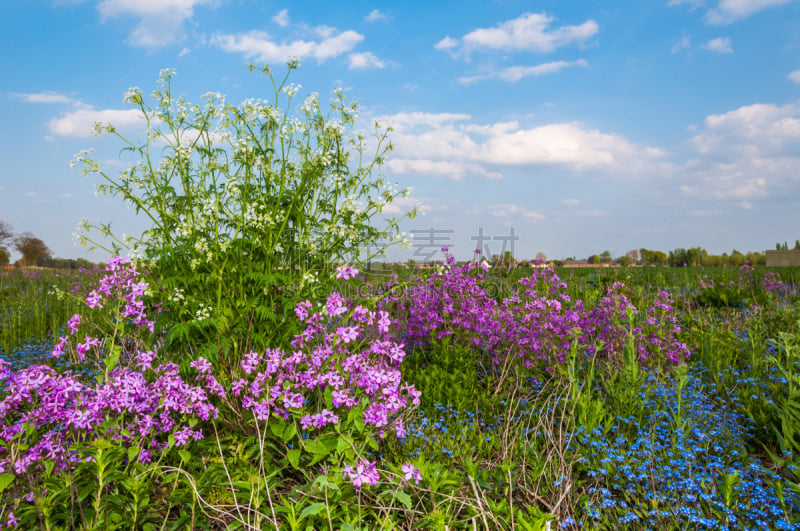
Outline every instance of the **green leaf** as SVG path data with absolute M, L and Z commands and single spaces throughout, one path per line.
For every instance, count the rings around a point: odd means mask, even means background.
M 318 502 L 310 505 L 305 508 L 301 513 L 299 519 L 302 520 L 310 516 L 319 514 L 325 507 L 325 503 Z
M 11 473 L 0 474 L 0 493 L 4 491 L 13 481 L 15 477 L 15 475 Z
M 297 432 L 296 424 L 289 424 L 283 433 L 282 440 L 287 443 L 296 436 Z
M 179 450 L 178 452 L 181 458 L 182 462 L 184 466 L 188 464 L 191 459 L 191 454 L 189 451 L 185 450 Z
M 107 368 L 108 372 L 112 371 L 118 364 L 121 353 L 121 346 L 117 345 L 113 345 L 109 349 L 111 353 L 103 359 L 103 361 Z
M 128 462 L 133 462 L 135 458 L 139 455 L 140 449 L 141 448 L 133 446 L 127 449 Z
M 282 438 L 283 433 L 286 428 L 285 422 L 281 419 L 276 418 L 272 418 L 269 422 L 270 429 L 274 436 Z
M 404 505 L 408 509 L 412 509 L 412 502 L 410 497 L 407 493 L 400 491 L 394 492 L 394 497 Z
M 287 452 L 287 457 L 289 461 L 293 468 L 298 469 L 299 467 L 299 460 L 301 452 L 300 449 L 292 449 Z

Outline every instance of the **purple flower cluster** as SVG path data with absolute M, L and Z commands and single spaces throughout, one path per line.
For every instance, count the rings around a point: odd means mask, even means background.
M 152 333 L 154 329 L 154 321 L 148 319 L 143 300 L 144 293 L 148 285 L 144 281 L 137 280 L 140 275 L 136 267 L 128 257 L 112 256 L 106 269 L 106 273 L 99 281 L 99 285 L 89 293 L 85 299 L 86 306 L 90 309 L 104 308 L 104 302 L 110 302 L 116 305 L 117 318 L 125 322 L 129 322 L 137 327 L 147 329 Z M 68 331 L 66 335 L 59 338 L 52 353 L 54 357 L 59 357 L 67 351 L 69 341 L 71 336 L 77 336 L 80 325 L 84 322 L 83 315 L 75 314 L 67 323 Z M 77 342 L 75 348 L 77 360 L 84 361 L 87 354 L 93 351 L 98 353 L 103 343 L 99 338 L 85 334 L 83 342 Z
M 175 445 L 183 445 L 190 439 L 202 439 L 202 433 L 186 424 L 189 419 L 206 420 L 218 417 L 218 410 L 209 401 L 209 395 L 219 390 L 207 385 L 192 385 L 184 381 L 178 373 L 178 366 L 172 363 L 159 363 L 153 367 L 154 352 L 138 354 L 139 371 L 120 367 L 114 370 L 102 385 L 89 386 L 82 383 L 71 373 L 58 374 L 54 369 L 43 365 L 34 366 L 15 372 L 0 370 L 4 386 L 0 408 L 0 439 L 6 443 L 0 450 L 0 473 L 11 470 L 18 475 L 27 471 L 32 465 L 45 461 L 53 461 L 59 471 L 82 458 L 73 445 L 79 445 L 102 437 L 117 441 L 122 445 L 142 448 L 138 457 L 141 462 L 149 462 L 152 454 L 168 447 L 168 437 L 174 433 Z
M 247 377 L 234 381 L 231 392 L 241 400 L 242 407 L 252 410 L 257 420 L 267 420 L 271 414 L 286 418 L 297 416 L 303 429 L 311 431 L 338 424 L 353 409 L 357 409 L 364 424 L 378 429 L 381 436 L 385 435 L 385 429 L 391 425 L 400 437 L 405 432 L 401 414 L 406 408 L 419 403 L 420 392 L 403 382 L 400 365 L 405 356 L 404 345 L 391 339 L 389 314 L 384 311 L 372 311 L 362 306 L 351 306 L 339 293 L 332 293 L 318 312 L 313 312 L 313 305 L 307 301 L 296 305 L 296 315 L 307 324 L 303 332 L 294 338 L 291 353 L 275 348 L 262 353 L 251 352 L 245 356 L 240 365 Z M 308 403 L 317 408 L 309 411 Z M 357 274 L 351 269 L 348 274 Z
M 488 294 L 489 282 L 485 268 L 473 263 L 454 268 L 454 260 L 449 256 L 447 266 L 424 279 L 417 279 L 401 293 L 390 290 L 381 305 L 398 319 L 397 340 L 404 340 L 414 347 L 425 347 L 430 341 L 449 337 L 485 354 L 496 364 L 501 364 L 509 356 L 520 357 L 526 366 L 543 365 L 548 369 L 557 363 L 563 363 L 575 342 L 589 354 L 608 360 L 618 359 L 631 336 L 640 361 L 658 363 L 662 360 L 677 364 L 685 361 L 689 354 L 687 346 L 676 338 L 680 330 L 669 295 L 663 292 L 658 294 L 654 305 L 642 316 L 623 293 L 624 285 L 616 282 L 592 308 L 586 308 L 582 300 L 572 300 L 567 293 L 567 286 L 552 270 L 544 268 L 535 270 L 532 275 L 519 281 L 520 289 L 498 302 Z

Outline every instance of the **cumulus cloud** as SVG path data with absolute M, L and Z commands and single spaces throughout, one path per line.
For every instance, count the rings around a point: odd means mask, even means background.
M 103 0 L 96 5 L 102 21 L 112 18 L 131 16 L 140 20 L 129 35 L 127 42 L 134 46 L 152 48 L 161 46 L 181 39 L 184 35 L 183 28 L 184 22 L 192 18 L 195 6 L 214 3 L 214 0 Z
M 74 101 L 69 97 L 63 94 L 51 91 L 45 91 L 47 92 L 35 93 L 12 93 L 11 95 L 24 101 L 30 103 L 74 103 Z
M 470 84 L 482 80 L 490 78 L 495 78 L 510 82 L 515 82 L 525 77 L 534 76 L 538 76 L 557 72 L 565 68 L 572 67 L 587 67 L 588 63 L 583 58 L 575 61 L 555 61 L 532 66 L 513 66 L 504 68 L 500 70 L 481 75 L 459 77 L 458 81 L 463 84 Z
M 349 69 L 383 68 L 386 66 L 386 62 L 382 60 L 371 52 L 361 52 L 359 53 L 354 53 L 349 55 Z
M 380 20 L 384 20 L 384 21 L 388 20 L 388 17 L 389 16 L 377 9 L 373 9 L 365 18 L 365 21 L 370 22 L 374 22 Z
M 392 139 L 395 149 L 387 167 L 397 173 L 411 173 L 441 177 L 457 180 L 470 176 L 499 179 L 505 169 L 551 166 L 560 167 L 574 172 L 595 171 L 620 176 L 655 174 L 669 175 L 671 166 L 662 160 L 666 154 L 662 149 L 639 146 L 618 135 L 590 129 L 579 123 L 550 124 L 527 129 L 514 122 L 501 122 L 486 124 L 473 123 L 469 114 L 402 113 L 392 116 L 382 117 L 380 121 L 391 123 L 394 128 Z
M 288 9 L 283 9 L 276 14 L 272 19 L 276 24 L 282 27 L 285 27 L 289 25 Z
M 736 200 L 744 207 L 752 206 L 751 200 L 765 197 L 783 188 L 797 188 L 800 180 L 800 101 L 782 106 L 771 104 L 753 104 L 722 114 L 708 116 L 687 145 L 697 156 L 685 165 L 687 183 L 681 187 L 684 192 L 691 195 Z
M 788 78 L 789 79 L 795 83 L 796 83 L 800 84 L 800 69 L 797 70 L 792 72 L 787 76 Z
M 88 137 L 94 135 L 94 124 L 98 122 L 105 124 L 111 124 L 118 129 L 122 130 L 137 127 L 142 127 L 146 124 L 140 111 L 136 109 L 120 110 L 111 109 L 97 110 L 87 105 L 81 105 L 78 109 L 64 114 L 60 117 L 52 120 L 48 123 L 48 128 L 53 135 L 76 137 Z
M 464 35 L 459 41 L 448 36 L 437 43 L 434 48 L 442 50 L 452 50 L 459 46 L 468 54 L 474 50 L 489 50 L 513 52 L 520 51 L 543 53 L 551 52 L 563 46 L 574 44 L 582 45 L 599 31 L 598 23 L 590 19 L 579 25 L 550 28 L 555 18 L 545 13 L 526 13 L 517 18 L 503 22 L 492 28 L 479 28 Z
M 719 0 L 715 7 L 708 9 L 704 18 L 708 23 L 722 25 L 731 23 L 748 17 L 761 10 L 786 4 L 795 0 Z M 692 10 L 705 6 L 706 2 L 702 0 L 670 0 L 668 5 L 672 6 L 689 5 Z
M 723 38 L 717 38 L 709 40 L 703 47 L 708 50 L 717 53 L 733 53 L 733 49 L 732 47 L 730 38 L 725 37 Z
M 335 28 L 324 26 L 313 28 L 319 40 L 296 40 L 289 42 L 278 42 L 265 32 L 257 31 L 235 34 L 217 34 L 211 40 L 211 44 L 231 53 L 241 53 L 247 58 L 266 63 L 288 61 L 291 57 L 316 59 L 320 63 L 351 51 L 356 45 L 364 39 L 363 35 L 351 30 L 340 32 Z

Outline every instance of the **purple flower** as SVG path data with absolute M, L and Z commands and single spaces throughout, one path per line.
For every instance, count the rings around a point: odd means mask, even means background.
M 403 471 L 405 480 L 408 481 L 414 480 L 417 485 L 422 479 L 420 471 L 417 467 L 407 461 L 405 464 L 401 466 L 401 470 Z
M 74 314 L 69 320 L 67 326 L 71 333 L 75 334 L 82 320 L 82 314 Z
M 308 318 L 309 312 L 312 308 L 312 303 L 307 300 L 303 302 L 298 303 L 295 309 L 295 313 L 300 320 L 303 321 Z
M 348 265 L 344 265 L 346 266 L 341 266 L 337 267 L 337 271 L 335 277 L 347 280 L 348 279 L 353 278 L 357 276 L 359 272 L 359 270 Z
M 344 473 L 350 479 L 357 490 L 363 485 L 365 484 L 374 486 L 378 484 L 379 479 L 379 475 L 376 469 L 376 462 L 371 462 L 364 460 L 356 463 L 355 467 L 348 465 L 344 466 Z
M 213 366 L 205 358 L 199 357 L 198 359 L 191 362 L 190 366 L 197 369 L 199 373 L 203 374 L 209 372 Z

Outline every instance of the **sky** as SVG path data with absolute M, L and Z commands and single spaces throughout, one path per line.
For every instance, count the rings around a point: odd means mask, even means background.
M 267 80 L 246 68 L 244 63 L 268 64 L 278 73 L 293 56 L 302 64 L 289 80 L 299 85 L 298 104 L 312 91 L 325 96 L 338 87 L 360 102 L 360 123 L 391 123 L 393 150 L 381 172 L 388 180 L 413 189 L 413 196 L 396 205 L 405 210 L 420 202 L 426 213 L 401 225 L 411 241 L 409 250 L 392 250 L 393 259 L 425 260 L 446 244 L 458 259 L 468 259 L 477 245 L 488 255 L 509 251 L 522 260 L 543 252 L 548 258 L 585 257 L 608 249 L 616 257 L 638 247 L 663 250 L 700 246 L 712 253 L 773 249 L 776 243 L 800 239 L 800 0 L 600 0 L 380 2 L 278 2 L 256 0 L 2 0 L 0 4 L 0 156 L 0 220 L 10 223 L 16 233 L 30 232 L 45 241 L 55 256 L 102 261 L 108 256 L 76 245 L 72 235 L 81 219 L 110 224 L 116 233 L 139 234 L 148 226 L 116 198 L 95 196 L 96 177 L 86 177 L 68 163 L 81 149 L 94 148 L 102 168 L 115 175 L 125 167 L 118 141 L 92 135 L 93 122 L 110 123 L 135 139 L 143 124 L 123 98 L 130 87 L 139 87 L 146 96 L 155 88 L 161 68 L 175 69 L 173 88 L 199 104 L 204 93 L 220 92 L 232 103 L 271 95 Z

